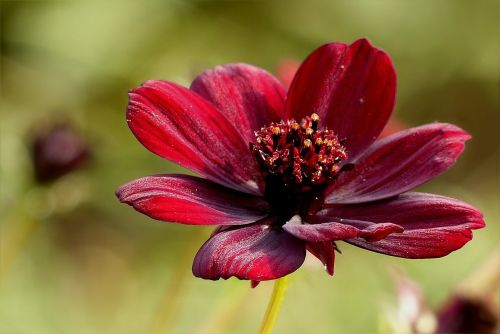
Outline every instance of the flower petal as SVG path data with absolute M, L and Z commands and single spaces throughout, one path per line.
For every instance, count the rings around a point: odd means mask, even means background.
M 299 239 L 311 242 L 317 242 L 339 240 L 353 238 L 358 235 L 358 229 L 352 226 L 336 222 L 313 224 L 309 224 L 307 223 L 303 224 L 299 216 L 293 216 L 287 223 L 283 225 L 283 229 Z
M 395 103 L 396 87 L 396 75 L 391 61 L 386 53 L 376 48 L 366 39 L 360 39 L 352 44 L 334 43 L 327 44 L 314 51 L 304 62 L 299 69 L 291 85 L 286 105 L 286 117 L 299 119 L 316 112 L 320 117 L 320 122 L 325 126 L 335 131 L 339 138 L 344 139 L 349 156 L 353 158 L 375 140 L 385 126 L 392 112 Z
M 235 225 L 250 224 L 266 216 L 268 205 L 264 200 L 258 197 L 238 192 L 218 185 L 211 181 L 192 176 L 182 175 L 158 175 L 145 177 L 131 182 L 118 189 L 116 193 L 119 200 L 132 206 L 138 211 L 156 219 L 184 224 L 203 225 Z
M 364 238 L 368 241 L 376 241 L 384 238 L 392 233 L 401 233 L 404 229 L 398 225 L 390 223 L 380 223 L 376 224 L 371 222 L 338 218 L 332 218 L 325 216 L 311 217 L 311 223 L 302 224 L 299 216 L 294 216 L 282 228 L 299 239 L 311 242 L 316 242 L 342 240 L 358 237 Z
M 402 226 L 390 223 L 379 223 L 377 224 L 372 224 L 368 225 L 365 229 L 360 230 L 358 236 L 370 242 L 382 240 L 392 233 L 401 233 L 405 230 Z
M 286 93 L 281 83 L 272 75 L 266 71 L 257 67 L 246 64 L 227 64 L 204 72 L 192 82 L 191 89 L 215 105 L 224 115 L 241 133 L 247 142 L 255 142 L 254 131 L 272 122 L 277 122 L 282 118 Z
M 434 123 L 402 131 L 377 141 L 356 160 L 352 169 L 341 174 L 334 184 L 327 190 L 326 203 L 356 203 L 367 202 L 390 197 L 407 191 L 428 181 L 446 170 L 453 165 L 463 150 L 465 141 L 471 138 L 469 134 L 456 126 L 448 124 Z
M 326 241 L 328 242 L 310 242 L 306 243 L 306 249 L 323 263 L 325 269 L 329 275 L 333 275 L 334 273 L 335 252 L 334 249 L 333 242 Z
M 333 206 L 318 213 L 318 216 L 325 216 L 332 220 L 341 218 L 353 220 L 369 221 L 375 223 L 388 222 L 402 226 L 405 229 L 403 233 L 392 234 L 380 241 L 372 242 L 359 238 L 350 239 L 345 241 L 363 248 L 394 256 L 409 258 L 427 258 L 440 257 L 460 248 L 472 238 L 471 230 L 485 227 L 482 215 L 478 210 L 463 202 L 442 196 L 422 193 L 405 193 L 395 198 L 374 202 L 361 204 Z
M 346 240 L 349 243 L 365 249 L 393 256 L 405 258 L 433 258 L 442 257 L 460 248 L 472 239 L 472 231 L 458 227 L 442 227 L 434 229 L 410 230 L 400 234 L 395 234 L 376 242 L 371 242 L 358 238 Z
M 129 102 L 127 112 L 127 119 L 130 129 L 142 144 L 151 151 L 165 158 L 201 174 L 211 180 L 234 189 L 250 193 L 259 193 L 263 183 L 262 178 L 257 165 L 249 151 L 248 144 L 240 135 L 240 131 L 231 124 L 226 117 L 211 104 L 195 93 L 185 88 L 169 82 L 156 80 L 147 82 L 129 93 Z
M 260 281 L 251 280 L 251 281 L 250 285 L 252 289 L 256 288 L 260 283 Z
M 232 276 L 242 279 L 247 279 L 256 281 L 271 280 L 285 276 L 298 269 L 302 264 L 305 258 L 305 243 L 280 229 L 274 229 L 266 225 L 253 225 L 221 232 L 211 237 L 201 248 L 196 255 L 193 265 L 193 274 L 198 277 L 214 280 L 221 278 L 226 279 Z

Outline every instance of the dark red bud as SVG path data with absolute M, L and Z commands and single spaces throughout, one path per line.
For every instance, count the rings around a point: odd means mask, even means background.
M 68 125 L 59 124 L 38 133 L 33 140 L 31 147 L 31 153 L 35 176 L 36 180 L 41 183 L 51 182 L 69 173 L 82 167 L 90 159 L 90 150 L 88 146 L 75 129 Z

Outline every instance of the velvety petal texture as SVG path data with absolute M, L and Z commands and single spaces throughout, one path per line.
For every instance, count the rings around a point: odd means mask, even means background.
M 359 231 L 358 237 L 362 238 L 370 242 L 382 240 L 388 236 L 393 233 L 401 233 L 405 230 L 402 226 L 390 223 L 380 223 L 376 224 L 367 224 L 364 228 Z
M 312 224 L 302 223 L 299 216 L 294 216 L 290 221 L 283 225 L 283 229 L 289 233 L 302 240 L 313 242 L 317 242 L 339 240 L 353 238 L 358 235 L 358 229 L 352 226 L 334 222 L 328 223 Z
M 365 249 L 393 256 L 405 258 L 435 258 L 445 256 L 463 246 L 472 239 L 472 233 L 470 230 L 458 227 L 441 227 L 443 228 L 404 231 L 406 233 L 392 235 L 386 238 L 376 242 L 369 242 L 363 239 L 351 239 L 346 241 L 352 244 Z
M 380 240 L 392 233 L 399 233 L 403 232 L 404 228 L 398 225 L 390 223 L 375 223 L 364 221 L 336 218 L 332 218 L 337 221 L 330 221 L 329 217 L 325 216 L 318 218 L 327 222 L 319 222 L 311 224 L 302 224 L 299 217 L 295 216 L 283 226 L 284 230 L 298 238 L 305 241 L 316 242 L 342 240 L 360 237 L 368 241 L 375 241 Z
M 217 107 L 224 115 L 241 133 L 247 142 L 255 142 L 254 131 L 272 122 L 277 122 L 282 119 L 286 94 L 282 85 L 276 78 L 266 71 L 257 67 L 246 64 L 229 64 L 216 67 L 201 74 L 191 83 L 191 90 L 196 92 Z
M 316 112 L 320 117 L 320 125 L 333 129 L 340 139 L 345 139 L 345 144 L 349 156 L 353 158 L 371 144 L 379 135 L 386 124 L 391 114 L 395 103 L 396 85 L 396 75 L 391 61 L 386 53 L 376 48 L 367 39 L 361 39 L 350 45 L 340 43 L 329 43 L 317 49 L 305 60 L 299 69 L 290 87 L 286 105 L 286 117 L 299 119 Z
M 242 279 L 247 279 L 257 281 L 276 279 L 291 273 L 301 266 L 305 258 L 305 243 L 280 229 L 275 229 L 267 225 L 254 225 L 223 231 L 211 237 L 201 248 L 196 255 L 193 265 L 193 274 L 198 277 L 214 280 L 221 278 L 226 279 L 232 276 Z
M 240 131 L 218 110 L 210 103 L 195 93 L 185 88 L 169 82 L 156 80 L 147 82 L 129 93 L 129 102 L 127 110 L 127 119 L 129 127 L 141 143 L 152 152 L 192 170 L 216 182 L 235 189 L 251 193 L 260 193 L 263 183 L 262 178 L 255 161 L 249 153 L 248 142 L 240 135 Z
M 453 125 L 447 124 L 435 123 L 402 131 L 377 141 L 356 160 L 352 169 L 341 174 L 334 184 L 327 190 L 326 203 L 357 203 L 373 201 L 397 195 L 414 188 L 430 180 L 452 166 L 464 148 L 465 141 L 471 136 L 463 130 Z
M 427 258 L 440 257 L 460 248 L 472 238 L 471 230 L 484 227 L 484 221 L 481 213 L 470 205 L 454 199 L 436 195 L 421 193 L 406 193 L 394 198 L 370 203 L 333 206 L 318 213 L 319 216 L 327 217 L 332 220 L 342 218 L 350 220 L 368 221 L 376 224 L 385 223 L 397 224 L 404 228 L 404 232 L 391 234 L 379 241 L 371 242 L 362 238 L 357 238 L 346 240 L 350 243 L 374 251 L 395 256 L 409 258 Z
M 159 175 L 146 177 L 133 181 L 119 188 L 116 193 L 119 200 L 132 206 L 138 211 L 156 219 L 184 224 L 203 225 L 233 225 L 250 224 L 266 216 L 269 209 L 268 205 L 262 198 L 238 192 L 218 185 L 211 181 L 192 176 L 182 175 Z

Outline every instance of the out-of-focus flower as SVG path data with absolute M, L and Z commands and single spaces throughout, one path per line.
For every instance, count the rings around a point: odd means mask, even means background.
M 460 333 L 493 334 L 500 333 L 500 249 L 496 249 L 479 267 L 455 287 L 454 292 L 437 312 L 438 325 L 437 330 L 437 334 Z
M 57 124 L 38 133 L 33 140 L 31 149 L 31 153 L 34 169 L 35 177 L 38 182 L 44 183 L 53 181 L 65 175 L 82 167 L 90 159 L 90 149 L 78 132 L 71 126 L 67 124 Z
M 473 273 L 469 279 L 454 289 L 453 293 L 439 309 L 433 310 L 428 304 L 420 286 L 399 271 L 392 272 L 398 298 L 398 308 L 387 315 L 386 320 L 389 332 L 397 334 L 409 333 L 414 334 L 496 334 L 499 329 L 499 305 L 498 294 L 500 286 L 499 277 L 500 271 L 498 264 L 500 253 L 498 250 L 483 266 Z
M 438 324 L 437 333 L 447 334 L 454 333 L 496 334 L 498 329 L 498 314 L 495 314 L 494 308 L 484 300 L 478 300 L 457 294 L 452 297 L 441 309 L 438 314 Z
M 277 77 L 281 82 L 286 89 L 288 90 L 296 73 L 300 66 L 300 62 L 292 59 L 284 59 L 278 63 L 276 70 Z
M 422 334 L 431 334 L 435 332 L 437 324 L 435 315 L 427 303 L 420 286 L 406 277 L 402 272 L 394 270 L 392 276 L 396 290 L 398 299 L 398 306 L 395 310 L 391 307 L 388 311 L 385 325 L 387 326 L 390 333 L 399 334 L 411 334 L 415 333 Z
M 386 126 L 383 130 L 379 137 L 379 138 L 383 138 L 393 134 L 399 132 L 408 128 L 402 121 L 393 117 L 394 118 L 390 119 Z
M 119 199 L 152 218 L 176 223 L 218 226 L 196 255 L 193 266 L 194 275 L 207 279 L 236 277 L 255 281 L 272 280 L 289 274 L 301 266 L 307 250 L 320 260 L 329 274 L 333 274 L 335 241 L 340 240 L 377 252 L 407 258 L 424 258 L 441 257 L 461 247 L 472 238 L 471 230 L 485 226 L 481 213 L 471 206 L 458 200 L 441 196 L 407 191 L 432 179 L 453 165 L 470 137 L 464 130 L 449 124 L 435 123 L 405 130 L 376 141 L 390 116 L 395 102 L 396 76 L 392 63 L 387 54 L 363 38 L 350 45 L 339 43 L 326 44 L 315 51 L 302 63 L 287 94 L 282 84 L 269 73 L 252 65 L 234 64 L 219 66 L 198 76 L 188 89 L 167 81 L 149 81 L 131 91 L 127 112 L 127 122 L 133 133 L 146 148 L 203 176 L 159 175 L 146 177 L 130 182 L 116 191 Z

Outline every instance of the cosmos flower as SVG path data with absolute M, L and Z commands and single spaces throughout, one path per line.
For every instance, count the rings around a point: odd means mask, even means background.
M 421 287 L 400 271 L 393 271 L 393 279 L 395 284 L 398 300 L 397 308 L 386 313 L 385 319 L 387 330 L 383 332 L 397 333 L 428 334 L 437 333 L 441 334 L 464 333 L 492 334 L 498 332 L 499 317 L 498 300 L 498 276 L 499 270 L 497 264 L 500 257 L 498 250 L 494 255 L 477 270 L 472 273 L 465 281 L 455 287 L 445 302 L 436 309 L 431 308 Z
M 451 297 L 438 313 L 438 324 L 437 333 L 447 334 L 454 333 L 467 333 L 490 334 L 498 333 L 498 309 L 493 308 L 490 304 L 482 300 L 471 299 L 460 295 L 456 295 Z
M 45 129 L 36 134 L 31 146 L 31 154 L 35 176 L 36 180 L 41 183 L 45 183 L 53 181 L 82 167 L 87 163 L 91 155 L 90 148 L 79 133 L 71 125 L 64 123 L 60 123 Z
M 187 89 L 171 82 L 158 80 L 149 81 L 130 92 L 126 117 L 129 127 L 140 142 L 151 151 L 200 175 L 156 175 L 134 180 L 117 190 L 118 199 L 154 219 L 185 224 L 217 226 L 195 257 L 193 267 L 194 276 L 214 280 L 233 277 L 255 281 L 272 280 L 292 273 L 301 266 L 308 251 L 320 260 L 329 274 L 334 274 L 335 242 L 341 240 L 372 251 L 405 258 L 427 258 L 440 257 L 460 248 L 472 238 L 471 230 L 485 226 L 481 213 L 471 206 L 458 200 L 436 195 L 407 191 L 432 179 L 453 165 L 470 137 L 464 130 L 449 124 L 435 123 L 405 130 L 377 141 L 392 112 L 396 93 L 396 75 L 389 56 L 364 38 L 351 44 L 331 43 L 318 48 L 302 63 L 287 93 L 282 84 L 265 70 L 246 64 L 231 64 L 216 67 L 200 74 Z

